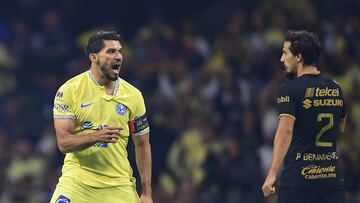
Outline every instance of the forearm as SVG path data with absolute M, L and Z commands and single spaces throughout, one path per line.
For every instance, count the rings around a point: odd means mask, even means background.
M 62 137 L 62 138 L 58 140 L 59 148 L 62 153 L 66 153 L 84 150 L 85 149 L 91 146 L 97 142 L 97 141 L 95 138 L 94 133 L 91 133 L 83 135 L 75 135 L 69 133 L 63 136 Z
M 292 133 L 293 132 L 284 130 L 282 131 L 278 131 L 275 136 L 274 143 L 273 157 L 271 166 L 269 172 L 270 175 L 276 175 L 278 172 L 280 166 L 288 150 L 291 143 L 292 137 Z
M 142 194 L 151 196 L 152 192 L 151 185 L 151 171 L 152 165 L 151 148 L 149 142 L 145 142 L 138 146 L 135 146 L 135 149 L 136 161 L 140 176 L 142 189 Z

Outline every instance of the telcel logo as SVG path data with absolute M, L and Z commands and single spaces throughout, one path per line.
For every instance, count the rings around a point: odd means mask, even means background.
M 327 88 L 321 88 L 317 87 L 315 91 L 315 96 L 319 97 L 332 96 L 332 97 L 339 96 L 339 89 L 337 88 L 334 89 L 326 87 Z

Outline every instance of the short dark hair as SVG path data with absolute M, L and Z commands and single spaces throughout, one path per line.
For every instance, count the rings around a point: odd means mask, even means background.
M 319 62 L 320 52 L 320 42 L 318 36 L 314 33 L 303 30 L 290 30 L 286 32 L 285 41 L 289 41 L 291 43 L 289 48 L 290 50 L 294 55 L 301 54 L 303 61 L 304 65 L 311 65 L 318 66 Z
M 89 38 L 87 46 L 86 46 L 84 51 L 87 56 L 91 53 L 97 53 L 105 46 L 103 41 L 106 40 L 115 40 L 121 42 L 121 37 L 117 32 L 113 31 L 100 31 L 98 32 Z

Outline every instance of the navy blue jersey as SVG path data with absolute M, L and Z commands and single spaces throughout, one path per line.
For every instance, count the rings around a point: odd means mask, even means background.
M 340 133 L 339 127 L 340 121 L 346 117 L 345 106 L 343 94 L 341 87 L 334 81 L 319 74 L 305 74 L 281 86 L 277 100 L 279 105 L 279 116 L 287 115 L 293 117 L 295 120 L 291 144 L 285 158 L 284 165 L 280 180 L 280 184 L 284 186 L 296 187 L 313 186 L 330 186 L 343 185 L 343 178 L 339 166 L 336 142 Z

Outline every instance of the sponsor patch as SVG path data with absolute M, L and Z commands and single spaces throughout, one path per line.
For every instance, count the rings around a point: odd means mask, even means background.
M 278 97 L 277 100 L 278 104 L 283 103 L 291 102 L 290 101 L 290 97 L 288 96 L 280 96 L 282 97 Z
M 63 112 L 68 112 L 69 110 L 69 105 L 65 104 L 61 104 L 55 103 L 54 106 L 55 109 L 60 112 L 65 113 Z
M 301 175 L 306 179 L 323 179 L 336 178 L 336 166 L 331 165 L 327 166 L 320 166 L 312 164 L 312 165 L 307 166 L 302 168 Z
M 93 123 L 90 121 L 85 121 L 81 124 L 80 129 L 89 129 L 93 127 Z
M 312 101 L 308 99 L 305 99 L 303 102 L 303 106 L 305 109 L 309 109 L 312 105 Z
M 55 98 L 59 99 L 63 97 L 63 92 L 61 91 L 57 91 L 56 96 L 55 94 Z
M 315 92 L 315 88 L 313 87 L 309 88 L 307 88 L 305 94 L 305 98 L 309 98 L 313 97 Z
M 336 97 L 340 95 L 340 92 L 338 88 L 331 88 L 327 87 L 325 88 L 321 88 L 317 87 L 315 90 L 315 96 L 318 97 Z
M 95 147 L 107 148 L 108 147 L 108 143 L 98 142 L 94 144 L 94 148 Z
M 308 109 L 312 107 L 332 106 L 337 107 L 342 107 L 344 104 L 342 99 L 318 99 L 312 100 L 306 99 L 301 103 L 303 103 L 303 107 L 306 109 Z
M 102 124 L 101 124 L 95 129 L 99 131 L 100 130 L 106 127 L 108 125 Z
M 60 195 L 56 201 L 56 203 L 70 203 L 71 202 L 70 198 L 63 196 L 65 195 Z
M 128 110 L 127 107 L 119 103 L 117 103 L 115 107 L 116 112 L 120 115 L 125 115 L 126 114 Z
M 108 147 L 108 143 L 98 142 L 93 145 L 95 147 L 107 148 Z M 100 130 L 106 127 L 108 125 L 102 124 L 101 124 L 95 129 L 99 131 Z

